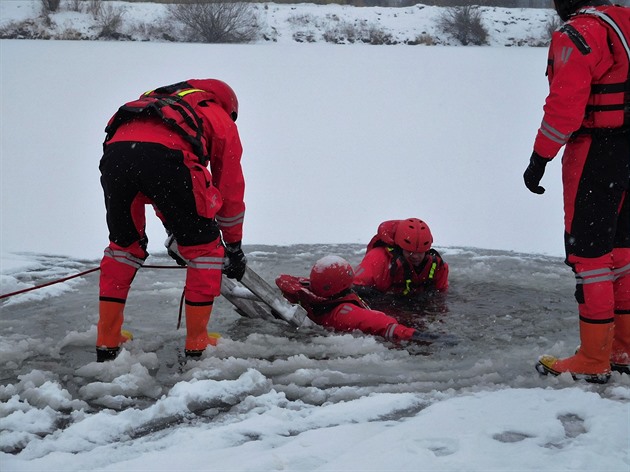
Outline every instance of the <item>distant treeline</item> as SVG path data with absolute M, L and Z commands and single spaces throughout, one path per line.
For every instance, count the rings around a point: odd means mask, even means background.
M 360 7 L 371 7 L 375 6 L 390 7 L 406 7 L 418 4 L 449 7 L 458 6 L 468 6 L 472 5 L 481 6 L 489 6 L 509 8 L 553 8 L 553 0 L 425 0 L 421 1 L 411 0 L 307 0 L 303 1 L 295 0 L 274 0 L 273 3 L 284 4 L 313 3 L 311 4 L 331 4 L 350 5 Z M 204 3 L 205 0 L 151 0 L 151 3 Z M 249 0 L 253 3 L 269 3 L 262 0 Z M 125 0 L 131 2 L 145 2 L 148 0 Z M 627 0 L 618 0 L 613 3 L 620 3 L 624 4 Z M 206 0 L 208 1 L 216 1 L 218 0 Z

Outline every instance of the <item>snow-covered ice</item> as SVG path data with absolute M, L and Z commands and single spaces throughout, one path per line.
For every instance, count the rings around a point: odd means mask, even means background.
M 606 386 L 576 383 L 568 376 L 540 378 L 532 367 L 538 354 L 568 355 L 578 342 L 572 273 L 562 262 L 562 217 L 559 160 L 548 165 L 545 196 L 531 195 L 521 183 L 546 95 L 545 48 L 449 47 L 298 44 L 286 32 L 274 43 L 222 45 L 1 40 L 0 207 L 1 294 L 93 269 L 108 240 L 97 167 L 105 122 L 120 104 L 153 87 L 193 77 L 219 77 L 233 85 L 242 103 L 239 124 L 243 142 L 248 205 L 244 244 L 253 268 L 270 281 L 281 272 L 305 276 L 318 258 L 335 253 L 356 265 L 381 220 L 421 216 L 431 225 L 438 248 L 452 268 L 447 312 L 417 318 L 424 328 L 453 334 L 457 345 L 402 349 L 368 336 L 328 333 L 319 329 L 295 330 L 284 323 L 241 319 L 224 300 L 218 300 L 210 328 L 224 336 L 201 360 L 180 364 L 183 334 L 175 329 L 183 272 L 141 269 L 131 291 L 126 324 L 136 335 L 113 363 L 93 363 L 97 313 L 97 273 L 4 300 L 0 309 L 0 470 L 5 471 L 275 470 L 590 471 L 630 471 L 630 379 L 616 374 Z M 161 224 L 149 217 L 150 263 L 166 264 Z M 3 22 L 8 2 L 0 2 Z

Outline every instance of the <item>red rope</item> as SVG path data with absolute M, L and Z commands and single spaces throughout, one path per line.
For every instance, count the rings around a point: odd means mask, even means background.
M 0 300 L 13 296 L 31 291 L 59 283 L 89 274 L 96 271 L 100 270 L 100 267 L 96 267 L 79 273 L 77 274 L 60 279 L 48 282 L 43 284 L 28 288 L 5 294 L 0 295 Z M 186 267 L 176 266 L 168 266 L 150 265 L 146 265 L 142 268 L 163 269 L 181 269 Z

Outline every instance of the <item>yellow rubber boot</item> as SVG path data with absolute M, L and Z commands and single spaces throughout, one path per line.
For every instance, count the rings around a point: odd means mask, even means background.
M 575 355 L 564 359 L 559 359 L 553 356 L 547 355 L 541 356 L 536 367 L 537 371 L 544 375 L 548 374 L 557 375 L 567 372 L 571 374 L 576 381 L 580 379 L 595 383 L 606 383 L 610 377 L 611 369 L 610 362 L 613 334 L 613 323 L 591 323 L 580 320 L 580 331 L 581 345 Z

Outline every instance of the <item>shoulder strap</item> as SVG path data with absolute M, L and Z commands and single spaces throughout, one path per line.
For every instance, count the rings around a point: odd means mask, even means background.
M 628 75 L 625 82 L 600 85 L 596 84 L 592 86 L 592 93 L 599 94 L 624 92 L 624 103 L 610 105 L 588 106 L 586 111 L 606 111 L 625 110 L 624 126 L 618 129 L 607 130 L 601 129 L 594 131 L 587 129 L 577 130 L 580 132 L 614 133 L 620 132 L 625 133 L 629 131 L 628 126 L 630 122 L 630 46 L 628 38 L 626 36 L 629 32 L 624 32 L 612 16 L 603 11 L 592 8 L 586 8 L 578 11 L 576 14 L 588 15 L 597 18 L 606 24 L 611 29 L 618 39 L 628 59 Z
M 586 55 L 590 53 L 591 49 L 583 36 L 578 32 L 576 28 L 569 24 L 564 24 L 559 30 L 559 32 L 566 34 L 571 40 L 582 54 L 582 55 Z
M 163 95 L 169 95 L 173 94 L 178 91 L 186 89 L 194 89 L 187 81 L 183 81 L 178 83 L 160 87 L 154 90 L 146 92 L 144 95 L 154 94 Z
M 627 56 L 630 64 L 630 46 L 627 39 L 621 30 L 621 29 L 614 20 L 614 19 L 604 12 L 595 9 L 587 8 L 587 9 L 578 10 L 577 14 L 582 14 L 594 16 L 600 19 L 610 26 L 615 33 L 618 37 L 625 51 Z
M 105 130 L 107 134 L 104 145 L 111 139 L 119 126 L 139 116 L 157 116 L 166 124 L 170 126 L 192 146 L 193 151 L 203 166 L 207 165 L 210 153 L 206 152 L 210 146 L 204 135 L 203 121 L 196 112 L 194 106 L 184 98 L 193 93 L 206 92 L 200 89 L 188 88 L 181 89 L 188 83 L 181 82 L 144 93 L 139 99 L 127 103 L 119 108 L 115 115 L 111 118 Z
M 311 306 L 314 314 L 319 316 L 327 313 L 331 311 L 341 304 L 352 304 L 362 308 L 368 308 L 367 304 L 355 293 L 349 289 L 341 294 L 336 298 L 332 300 L 328 300 L 325 302 L 315 303 Z

